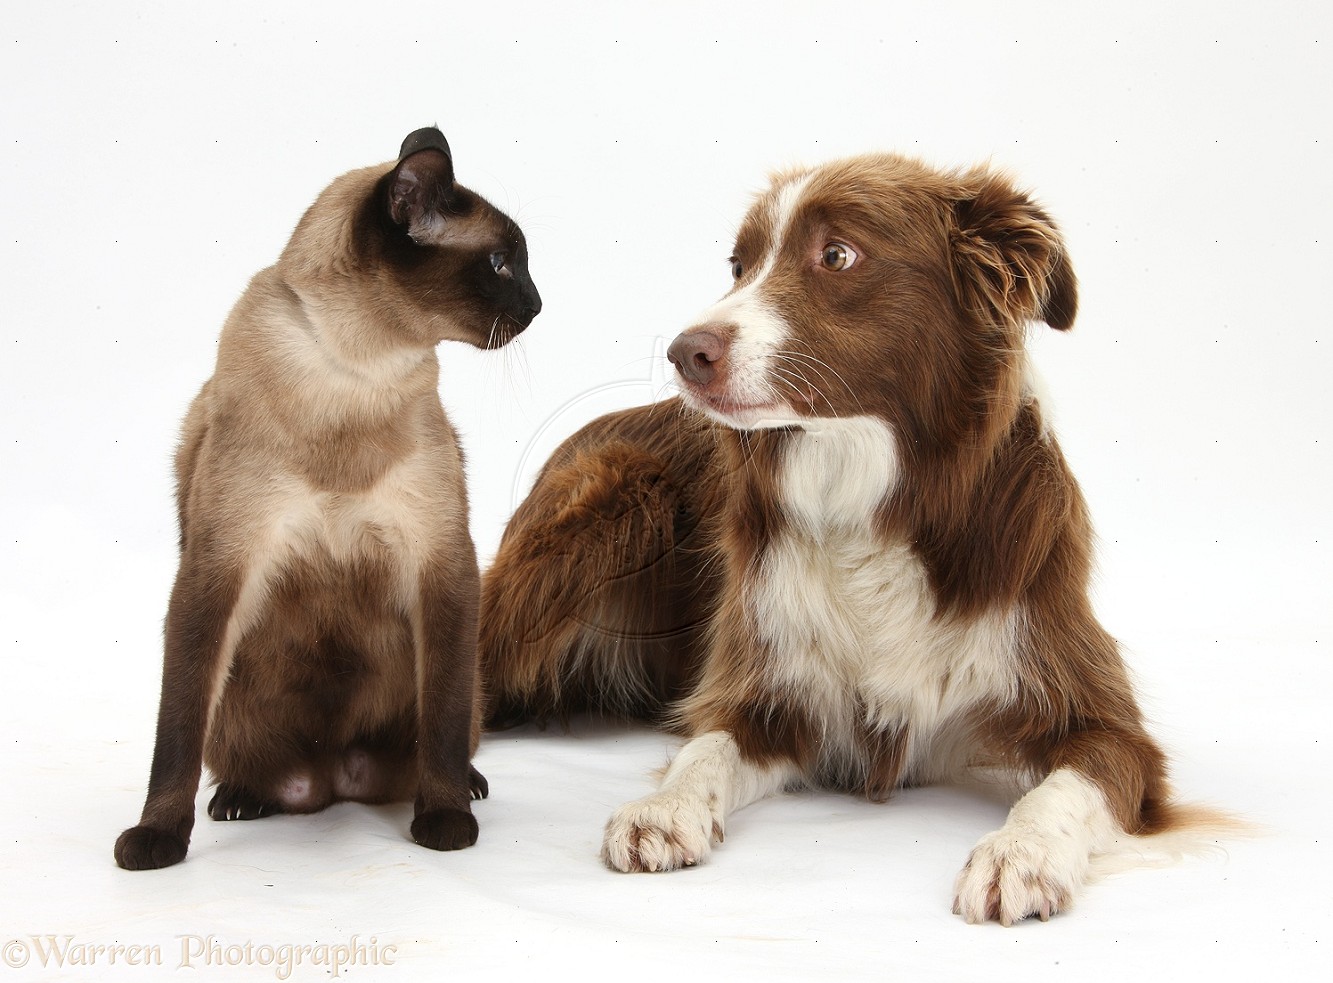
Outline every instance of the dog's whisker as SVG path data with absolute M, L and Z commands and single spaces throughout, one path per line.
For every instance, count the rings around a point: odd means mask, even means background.
M 857 392 L 841 375 L 824 361 L 809 354 L 787 349 L 775 354 L 787 359 L 796 360 L 810 364 L 813 369 L 820 377 L 822 381 L 827 381 L 825 373 L 829 373 L 833 375 L 841 387 L 856 404 L 858 409 L 861 410 L 861 401 Z
M 774 366 L 772 370 L 772 376 L 787 386 L 795 393 L 800 400 L 807 404 L 812 413 L 815 409 L 815 394 L 819 391 L 811 384 L 798 374 L 798 378 L 804 387 L 798 385 L 788 378 L 781 366 Z
M 834 418 L 841 416 L 836 407 L 821 389 L 809 380 L 799 363 L 795 362 L 783 354 L 776 357 L 780 363 L 785 361 L 791 364 L 786 367 L 799 381 L 805 390 L 797 388 L 798 393 L 807 403 L 812 413 L 816 413 L 816 397 L 822 401 Z M 784 365 L 779 364 L 774 366 L 772 370 L 776 376 L 783 379 Z

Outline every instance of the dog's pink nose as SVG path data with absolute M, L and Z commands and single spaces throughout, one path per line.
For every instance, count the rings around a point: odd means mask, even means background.
M 668 348 L 667 357 L 686 380 L 704 387 L 714 380 L 719 370 L 719 364 L 726 355 L 727 345 L 722 337 L 710 330 L 704 329 L 692 329 L 679 335 Z

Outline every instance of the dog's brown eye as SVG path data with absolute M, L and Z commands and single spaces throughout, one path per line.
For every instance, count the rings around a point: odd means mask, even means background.
M 739 280 L 742 276 L 744 271 L 744 267 L 740 260 L 733 257 L 730 261 L 733 278 Z
M 851 267 L 857 259 L 857 253 L 847 245 L 840 243 L 834 242 L 826 245 L 823 250 L 821 258 L 822 265 L 827 269 L 833 271 L 840 271 Z

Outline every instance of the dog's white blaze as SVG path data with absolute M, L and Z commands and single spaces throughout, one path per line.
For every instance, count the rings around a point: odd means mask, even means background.
M 711 306 L 700 319 L 699 323 L 720 319 L 718 313 L 733 309 L 746 309 L 748 305 L 754 304 L 775 264 L 780 253 L 792 220 L 812 176 L 808 174 L 788 182 L 772 196 L 769 211 L 773 234 L 768 244 L 758 270 L 745 285 L 731 292 L 716 304 Z
M 790 329 L 784 317 L 750 284 L 741 290 L 729 295 L 704 314 L 701 324 L 729 324 L 735 327 L 729 350 L 730 373 L 728 379 L 728 389 L 732 402 L 749 405 L 780 404 L 787 402 L 792 393 L 775 386 L 769 371 L 770 357 L 786 343 Z
M 765 287 L 780 255 L 791 223 L 812 175 L 807 174 L 790 181 L 772 195 L 769 207 L 773 235 L 757 271 L 746 284 L 730 293 L 700 315 L 696 324 L 726 324 L 735 326 L 729 353 L 731 368 L 729 391 L 733 402 L 749 405 L 777 405 L 777 412 L 758 417 L 741 419 L 721 418 L 724 423 L 744 429 L 792 425 L 800 417 L 783 409 L 794 394 L 792 390 L 775 384 L 769 366 L 773 355 L 784 347 L 791 335 L 790 325 L 766 295 Z
M 1125 834 L 1111 814 L 1103 792 L 1089 779 L 1070 769 L 1058 769 L 1014 805 L 1003 828 L 982 837 L 957 879 L 955 910 L 972 923 L 987 920 L 987 908 L 995 887 L 999 889 L 1001 923 L 1008 925 L 1035 911 L 1044 918 L 1068 906 L 1087 878 L 1092 856 L 1110 852 Z
M 770 208 L 774 229 L 774 239 L 769 260 L 778 253 L 789 229 L 793 218 L 807 188 L 814 176 L 814 172 L 810 171 L 790 180 L 779 189 L 773 200 Z

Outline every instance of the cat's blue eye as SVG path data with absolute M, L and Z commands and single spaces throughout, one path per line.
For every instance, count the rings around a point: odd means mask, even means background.
M 502 251 L 498 251 L 491 254 L 489 258 L 494 271 L 498 274 L 505 270 L 507 262 L 507 253 Z

